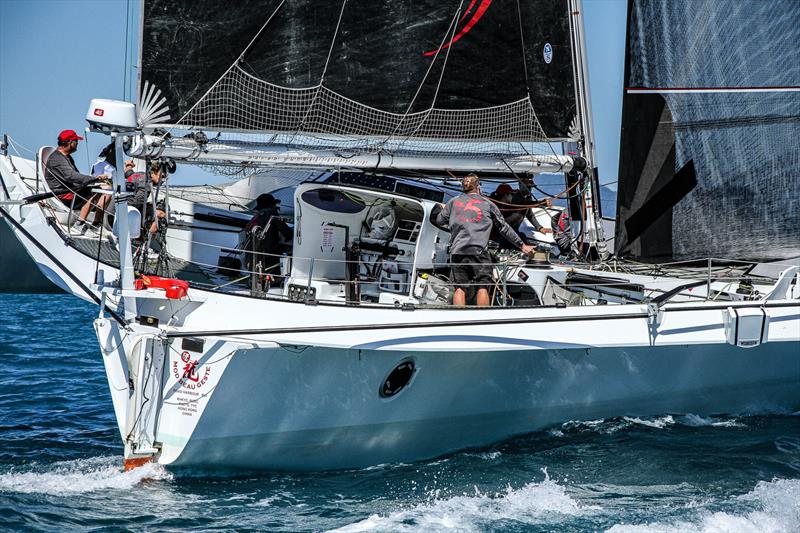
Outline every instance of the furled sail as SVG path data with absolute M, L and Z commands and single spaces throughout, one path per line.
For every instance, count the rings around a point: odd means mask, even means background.
M 795 0 L 736 0 L 629 0 L 629 8 L 618 194 L 616 246 L 618 254 L 649 261 L 711 257 L 739 259 L 777 259 L 800 255 L 800 204 L 797 200 L 800 175 L 800 3 Z
M 145 0 L 143 11 L 140 90 L 160 90 L 170 117 L 169 125 L 189 129 L 270 134 L 269 140 L 280 144 L 383 153 L 413 152 L 435 140 L 441 152 L 523 154 L 532 150 L 533 143 L 575 138 L 576 95 L 568 0 L 351 0 L 320 2 L 309 0 L 241 0 L 232 3 L 213 0 Z

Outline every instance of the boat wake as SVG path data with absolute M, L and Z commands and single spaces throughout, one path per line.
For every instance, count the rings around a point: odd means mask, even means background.
M 0 492 L 9 492 L 60 496 L 80 494 L 103 490 L 129 489 L 146 480 L 160 480 L 171 479 L 172 475 L 159 465 L 148 464 L 127 472 L 122 471 L 122 458 L 117 456 L 108 456 L 59 462 L 47 465 L 32 464 L 23 469 L 17 468 L 5 473 L 0 473 Z
M 631 417 L 627 416 L 610 419 L 600 419 L 585 421 L 570 421 L 548 430 L 549 435 L 556 437 L 563 437 L 569 434 L 590 432 L 609 435 L 621 431 L 639 427 L 639 428 L 666 429 L 676 426 L 697 427 L 711 427 L 742 428 L 747 426 L 740 418 L 711 417 L 705 417 L 690 413 L 683 415 L 665 415 L 654 417 Z
M 582 492 L 580 486 L 568 491 L 568 487 L 546 476 L 544 481 L 527 484 L 517 489 L 510 489 L 494 494 L 483 494 L 476 487 L 474 495 L 464 495 L 443 499 L 433 496 L 430 501 L 387 513 L 372 514 L 367 518 L 330 531 L 341 533 L 353 533 L 369 531 L 476 531 L 514 529 L 529 526 L 559 529 L 582 524 L 580 528 L 614 533 L 643 533 L 648 532 L 671 533 L 744 533 L 768 531 L 778 533 L 795 531 L 800 520 L 800 480 L 782 479 L 758 482 L 753 491 L 721 501 L 713 499 L 694 500 L 659 510 L 658 514 L 643 513 L 641 507 L 631 508 L 624 504 L 620 507 L 613 496 L 606 508 L 591 504 L 576 495 Z M 595 494 L 592 500 L 596 502 L 599 495 Z M 665 515 L 675 516 L 665 521 Z M 646 491 L 643 486 L 636 489 Z
M 789 532 L 796 531 L 800 520 L 800 480 L 783 479 L 766 482 L 761 480 L 751 492 L 734 498 L 726 506 L 744 507 L 743 511 L 713 510 L 714 505 L 703 506 L 692 519 L 684 518 L 669 522 L 652 522 L 636 525 L 618 524 L 609 529 L 609 533 L 642 533 L 646 532 L 681 533 L 732 533 Z
M 544 469 L 545 477 L 543 481 L 529 483 L 517 489 L 508 488 L 504 491 L 492 494 L 484 494 L 476 487 L 473 495 L 465 494 L 449 498 L 440 499 L 437 491 L 432 492 L 430 501 L 383 515 L 374 514 L 361 521 L 332 530 L 338 533 L 350 533 L 368 531 L 436 531 L 441 530 L 474 531 L 484 530 L 491 525 L 495 526 L 500 523 L 510 524 L 552 524 L 560 518 L 567 519 L 600 511 L 600 507 L 581 503 L 568 494 L 564 486 L 551 479 Z

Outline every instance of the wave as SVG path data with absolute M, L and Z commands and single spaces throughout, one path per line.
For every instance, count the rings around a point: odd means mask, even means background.
M 751 492 L 733 499 L 727 503 L 747 508 L 741 511 L 714 511 L 702 508 L 693 519 L 682 519 L 669 522 L 653 522 L 635 525 L 619 524 L 608 529 L 608 533 L 643 533 L 648 532 L 671 533 L 727 533 L 796 532 L 800 523 L 800 480 L 792 479 L 783 479 L 766 482 L 761 480 Z
M 31 470 L 23 472 L 15 471 L 0 474 L 0 492 L 34 493 L 58 496 L 81 494 L 101 490 L 130 489 L 144 480 L 153 479 L 158 480 L 171 479 L 172 475 L 159 465 L 149 463 L 127 472 L 122 471 L 122 457 L 101 457 L 59 462 L 47 465 L 30 465 Z
M 560 518 L 567 519 L 585 514 L 598 512 L 600 508 L 578 502 L 566 492 L 565 487 L 550 479 L 544 469 L 544 481 L 529 483 L 517 489 L 508 488 L 504 491 L 490 495 L 481 493 L 476 486 L 474 495 L 464 495 L 443 499 L 434 497 L 432 501 L 411 506 L 407 509 L 391 512 L 385 515 L 374 514 L 363 520 L 332 530 L 338 533 L 352 533 L 370 531 L 438 531 L 442 530 L 475 531 L 485 530 L 489 525 L 498 523 L 551 524 Z
M 550 436 L 563 437 L 567 433 L 579 432 L 577 433 L 592 432 L 606 434 L 611 434 L 636 426 L 642 426 L 657 429 L 664 429 L 677 423 L 671 414 L 657 417 L 630 417 L 626 416 L 618 418 L 608 419 L 600 419 L 585 421 L 570 421 L 562 424 L 560 429 L 554 428 L 549 431 Z
M 712 417 L 702 417 L 702 416 L 689 413 L 679 418 L 678 421 L 680 424 L 692 427 L 704 427 L 708 426 L 715 427 L 725 427 L 729 428 L 736 427 L 740 428 L 746 426 L 745 424 L 736 418 L 728 419 L 723 419 Z
M 736 418 L 712 417 L 705 417 L 689 413 L 684 415 L 665 415 L 649 417 L 638 417 L 626 416 L 609 419 L 600 419 L 584 421 L 570 421 L 548 430 L 549 435 L 555 437 L 563 437 L 571 433 L 585 433 L 590 432 L 609 435 L 624 430 L 637 427 L 645 427 L 655 429 L 666 429 L 674 426 L 739 428 L 747 426 L 740 419 Z
M 462 456 L 469 457 L 473 457 L 487 461 L 492 461 L 496 460 L 502 456 L 502 452 L 495 450 L 491 451 L 477 452 L 464 452 Z

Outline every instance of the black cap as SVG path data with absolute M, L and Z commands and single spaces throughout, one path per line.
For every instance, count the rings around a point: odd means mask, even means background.
M 277 200 L 272 194 L 266 193 L 258 196 L 256 200 L 256 209 L 261 209 L 275 206 L 280 204 L 280 200 Z

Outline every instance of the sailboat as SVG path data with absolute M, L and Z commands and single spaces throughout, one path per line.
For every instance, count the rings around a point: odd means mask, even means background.
M 0 156 L 1 212 L 40 269 L 69 292 L 99 305 L 94 324 L 129 469 L 152 460 L 164 465 L 299 470 L 351 468 L 434 457 L 465 448 L 484 446 L 567 420 L 674 412 L 703 414 L 800 408 L 800 285 L 796 265 L 711 260 L 686 264 L 650 265 L 608 256 L 600 222 L 580 1 L 428 1 L 390 7 L 357 0 L 313 6 L 307 1 L 256 1 L 234 5 L 198 1 L 177 9 L 164 0 L 144 2 L 139 103 L 92 100 L 86 118 L 92 130 L 113 136 L 119 155 L 185 164 L 309 173 L 292 191 L 291 252 L 277 258 L 278 272 L 263 270 L 257 250 L 219 250 L 251 261 L 228 280 L 159 278 L 136 264 L 137 214 L 125 207 L 123 177 L 115 175 L 114 252 L 107 257 L 78 245 L 60 230 L 47 201 L 32 196 L 36 172 L 25 172 L 17 157 Z M 568 213 L 573 225 L 560 256 L 535 260 L 501 248 L 494 253 L 492 307 L 453 307 L 449 302 L 447 231 L 431 221 L 437 207 L 455 194 L 453 178 L 471 171 L 501 182 L 545 172 L 564 173 L 567 206 L 535 208 L 544 223 Z M 189 263 L 205 274 L 217 265 Z

